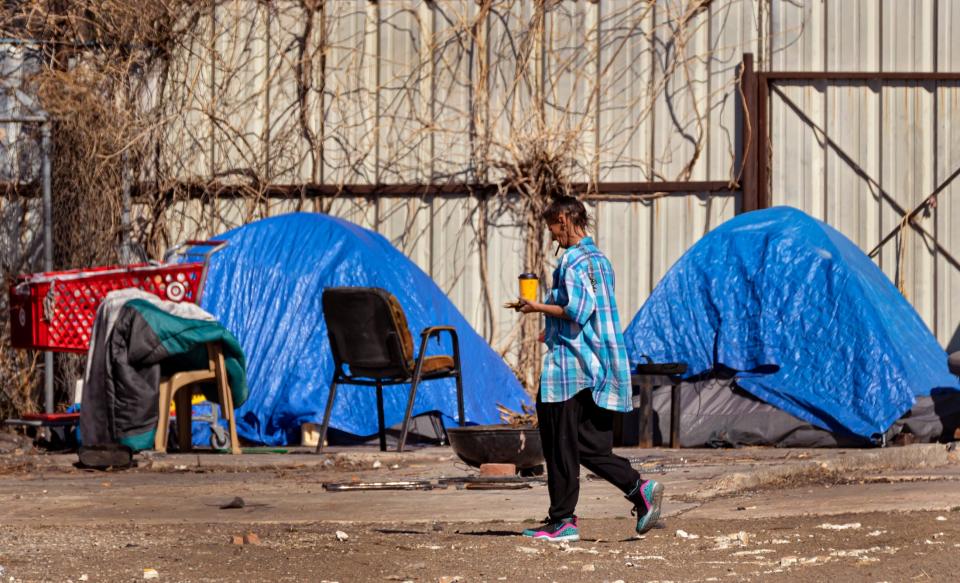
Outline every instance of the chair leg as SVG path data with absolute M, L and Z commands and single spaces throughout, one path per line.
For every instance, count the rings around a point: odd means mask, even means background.
M 462 379 L 462 373 L 459 368 L 459 362 L 458 364 L 458 368 L 456 376 L 455 375 L 458 406 L 459 424 L 461 427 L 465 426 L 465 413 L 463 392 Z
M 230 439 L 231 454 L 237 455 L 242 453 L 239 443 L 236 426 L 236 419 L 231 390 L 228 385 L 225 390 L 225 399 L 228 403 L 225 407 L 229 412 L 225 414 L 228 424 Z
M 179 448 L 181 453 L 192 451 L 192 385 L 187 386 L 179 387 L 175 394 L 177 419 Z
M 155 436 L 154 450 L 159 453 L 166 453 L 166 447 L 168 435 L 171 398 L 170 391 L 170 381 L 159 383 L 158 392 L 158 418 Z
M 435 433 L 437 434 L 440 446 L 448 445 L 448 435 L 441 417 L 430 415 L 430 421 Z
M 403 452 L 409 429 L 409 424 L 411 419 L 417 388 L 420 381 L 421 373 L 421 367 L 419 361 L 411 382 L 411 386 L 404 418 L 402 425 L 400 438 L 397 450 L 399 452 Z
M 386 442 L 385 419 L 383 397 L 383 386 L 381 381 L 378 378 L 376 388 L 377 407 L 378 419 L 379 443 L 381 451 L 386 451 Z
M 316 453 L 319 453 L 323 451 L 325 441 L 337 388 L 337 380 L 335 377 L 331 384 L 329 391 L 328 398 L 320 431 L 318 443 L 316 447 Z
M 241 453 L 236 428 L 235 410 L 223 355 L 218 346 L 215 361 L 217 382 L 221 408 L 223 416 L 227 419 L 230 441 L 231 454 L 237 455 Z
M 457 397 L 458 406 L 459 424 L 461 427 L 465 426 L 465 414 L 463 393 L 462 372 L 462 365 L 460 357 L 459 342 L 458 338 L 455 332 L 451 332 L 454 362 Z

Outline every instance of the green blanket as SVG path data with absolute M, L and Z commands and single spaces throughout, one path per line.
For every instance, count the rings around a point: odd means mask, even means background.
M 228 377 L 235 408 L 241 407 L 248 395 L 245 370 L 245 357 L 235 337 L 216 321 L 182 317 L 165 311 L 161 306 L 142 299 L 132 299 L 122 304 L 112 327 L 106 326 L 107 316 L 98 311 L 97 324 L 81 409 L 81 439 L 84 445 L 123 444 L 135 450 L 152 449 L 158 416 L 158 388 L 160 378 L 179 371 L 203 369 L 207 367 L 207 343 L 216 341 L 222 344 Z M 218 402 L 216 388 L 212 383 L 202 388 L 205 395 L 212 402 Z

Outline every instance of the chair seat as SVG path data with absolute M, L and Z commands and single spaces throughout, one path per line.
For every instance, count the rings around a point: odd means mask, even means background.
M 450 356 L 444 355 L 426 356 L 423 362 L 421 374 L 424 376 L 433 376 L 446 373 L 451 371 L 455 368 L 454 359 Z M 359 367 L 351 367 L 351 373 L 359 377 L 387 379 L 408 379 L 410 373 L 403 369 L 399 368 L 384 368 L 370 369 Z M 411 371 L 415 368 L 415 360 L 410 360 L 407 365 Z
M 451 356 L 443 355 L 438 355 L 434 356 L 429 356 L 424 359 L 422 366 L 422 375 L 430 375 L 449 371 L 454 369 L 454 360 Z M 413 368 L 413 364 L 411 364 L 411 368 Z

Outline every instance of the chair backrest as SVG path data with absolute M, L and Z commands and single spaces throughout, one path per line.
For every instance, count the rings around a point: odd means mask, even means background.
M 392 294 L 381 288 L 339 287 L 324 289 L 322 297 L 323 310 L 332 349 L 336 362 L 348 364 L 352 375 L 380 378 L 409 376 L 413 370 L 414 346 L 405 315 L 398 301 Z

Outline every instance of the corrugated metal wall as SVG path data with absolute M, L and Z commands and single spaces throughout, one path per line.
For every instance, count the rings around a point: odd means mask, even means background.
M 779 82 L 771 93 L 772 187 L 773 203 L 795 206 L 831 224 L 868 252 L 901 223 L 902 216 L 917 206 L 960 167 L 960 132 L 955 127 L 960 105 L 957 82 L 875 82 Z M 809 2 L 801 6 L 778 2 L 772 4 L 773 31 L 770 70 L 841 71 L 960 72 L 960 47 L 952 33 L 960 24 L 960 3 L 950 0 L 918 0 L 914 2 L 853 0 L 842 2 Z M 939 196 L 939 203 L 929 216 L 920 216 L 916 228 L 906 230 L 902 258 L 896 253 L 900 238 L 885 245 L 876 259 L 891 280 L 902 283 L 904 293 L 944 346 L 960 350 L 960 239 L 952 227 L 960 224 L 960 183 L 951 183 Z
M 175 178 L 229 178 L 248 171 L 275 183 L 371 184 L 482 182 L 501 178 L 505 167 L 478 162 L 514 160 L 519 136 L 542 114 L 554 139 L 566 131 L 576 133 L 571 178 L 582 181 L 728 180 L 739 168 L 741 107 L 734 83 L 743 52 L 754 52 L 759 70 L 846 70 L 960 71 L 960 47 L 950 32 L 960 26 L 960 0 L 736 0 L 718 1 L 693 14 L 688 2 L 559 1 L 547 13 L 543 37 L 530 36 L 535 2 L 512 0 L 494 2 L 486 18 L 476 19 L 485 7 L 472 0 L 435 2 L 344 0 L 328 2 L 307 35 L 302 3 L 234 0 L 220 4 L 189 51 L 179 56 L 166 98 L 175 114 L 166 134 L 163 173 Z M 867 250 L 960 165 L 960 132 L 952 127 L 960 106 L 956 84 L 778 83 L 770 101 L 773 203 L 793 205 L 831 223 Z M 331 203 L 317 201 L 233 200 L 179 202 L 166 215 L 174 239 L 212 234 L 262 216 L 299 209 L 327 211 L 383 233 L 437 281 L 477 329 L 497 345 L 508 337 L 516 315 L 495 308 L 515 291 L 524 246 L 522 225 L 509 199 L 481 200 L 465 196 L 338 198 Z M 694 193 L 639 202 L 593 203 L 598 241 L 612 259 L 619 277 L 618 300 L 624 320 L 630 319 L 671 264 L 702 235 L 739 211 L 739 196 Z M 908 239 L 902 268 L 907 296 L 944 344 L 959 349 L 960 296 L 960 236 L 951 228 L 960 209 L 953 184 L 942 193 L 938 207 Z M 309 38 L 308 91 L 302 92 L 300 37 Z M 877 260 L 892 278 L 898 275 L 892 243 Z M 532 42 L 531 60 L 519 64 L 514 56 Z M 528 75 L 518 82 L 515 67 L 526 67 Z

